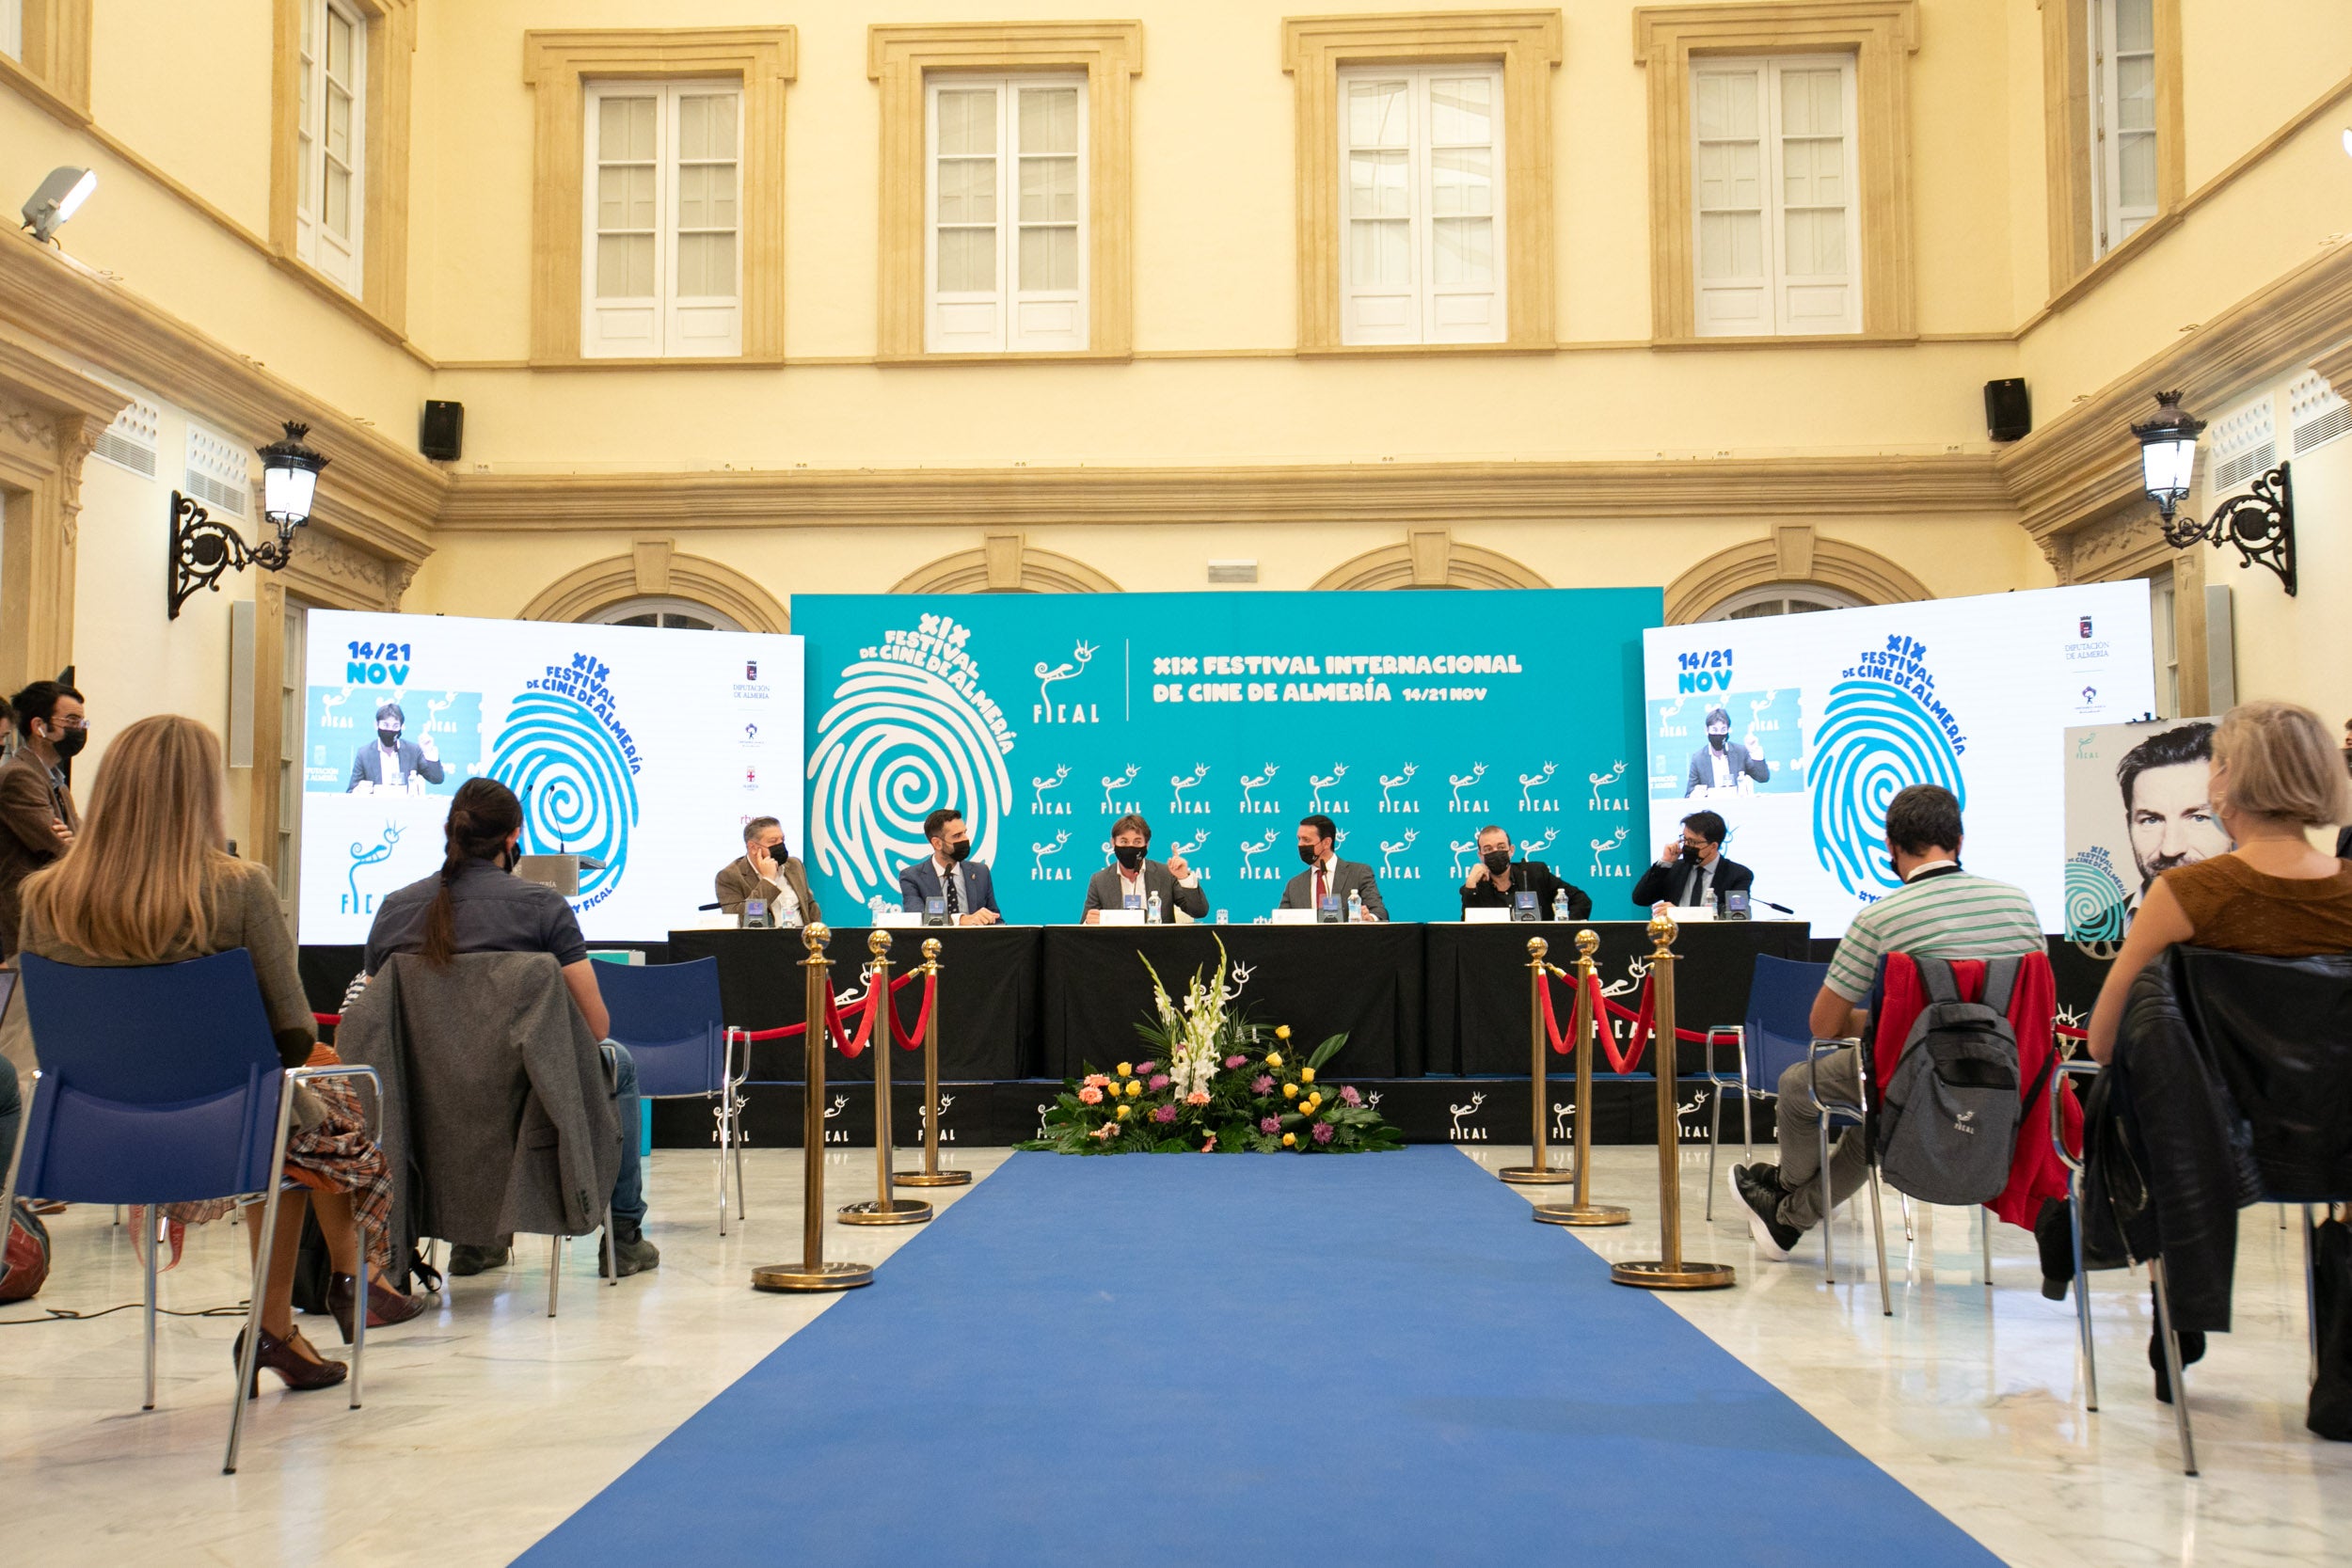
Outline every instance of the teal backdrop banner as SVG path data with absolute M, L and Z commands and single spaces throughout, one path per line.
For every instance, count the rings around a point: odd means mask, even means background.
M 1629 889 L 1647 853 L 1639 837 L 1644 789 L 1641 631 L 1661 622 L 1661 592 L 1653 588 L 1457 593 L 1287 593 L 1006 595 L 795 595 L 791 627 L 805 640 L 810 734 L 807 863 L 820 901 L 845 926 L 855 908 L 898 908 L 898 869 L 928 854 L 921 823 L 939 805 L 962 811 L 1009 922 L 1077 921 L 1089 877 L 1108 863 L 1111 824 L 1131 811 L 1150 820 L 1153 860 L 1180 851 L 1199 871 L 1211 907 L 1237 924 L 1263 919 L 1296 872 L 1295 823 L 1311 812 L 1334 818 L 1343 858 L 1372 865 L 1395 920 L 1455 919 L 1479 826 L 1500 822 L 1529 855 L 1592 894 L 1600 918 L 1634 918 Z

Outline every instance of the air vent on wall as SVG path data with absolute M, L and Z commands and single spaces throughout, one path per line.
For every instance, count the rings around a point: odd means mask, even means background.
M 2212 461 L 2208 482 L 2209 495 L 2217 498 L 2238 492 L 2278 463 L 2274 399 L 2267 393 L 2214 422 L 2210 443 Z
M 246 515 L 252 485 L 247 449 L 189 423 L 184 490 L 209 506 L 241 517 Z
M 98 439 L 92 450 L 93 455 L 151 480 L 158 476 L 161 411 L 156 405 L 133 394 L 129 404 Z
M 2352 431 L 2352 405 L 2337 395 L 2325 378 L 2316 372 L 2309 372 L 2289 385 L 2287 391 L 2290 417 L 2292 454 L 2298 456 Z
M 1258 562 L 1254 560 L 1210 560 L 1207 564 L 1207 578 L 1209 582 L 1229 584 L 1254 583 L 1258 580 Z

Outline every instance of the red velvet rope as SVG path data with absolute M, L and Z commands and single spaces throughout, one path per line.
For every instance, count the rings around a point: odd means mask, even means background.
M 892 1035 L 900 1048 L 906 1050 L 919 1049 L 930 1027 L 937 994 L 936 972 L 927 974 L 921 1008 L 916 1023 L 911 1031 L 900 1029 L 895 1005 L 888 1009 Z M 922 971 L 911 971 L 892 987 L 894 992 Z
M 339 1026 L 342 1021 L 342 1015 L 313 1012 L 312 1016 L 315 1023 L 320 1026 Z

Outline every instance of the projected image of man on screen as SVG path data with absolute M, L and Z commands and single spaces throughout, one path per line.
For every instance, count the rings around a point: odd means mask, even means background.
M 402 739 L 405 716 L 399 702 L 386 701 L 375 711 L 375 734 L 373 742 L 363 742 L 357 750 L 345 793 L 401 793 L 422 787 L 419 781 L 437 784 L 444 781 L 444 771 L 435 741 L 428 733 L 420 743 Z
M 1718 705 L 1708 709 L 1704 720 L 1708 744 L 1691 752 L 1686 782 L 1686 798 L 1714 793 L 1750 793 L 1754 784 L 1769 782 L 1772 769 L 1760 754 L 1760 743 L 1752 727 L 1742 742 L 1730 742 L 1731 719 L 1727 708 Z

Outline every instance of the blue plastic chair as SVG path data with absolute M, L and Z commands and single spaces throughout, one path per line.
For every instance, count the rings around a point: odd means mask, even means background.
M 1788 1067 L 1805 1062 L 1811 1038 L 1810 1009 L 1827 975 L 1829 966 L 1760 956 L 1756 958 L 1744 1023 L 1708 1029 L 1703 1076 L 1714 1088 L 1705 1218 L 1711 1220 L 1724 1091 L 1736 1088 L 1740 1095 L 1743 1144 L 1750 1163 L 1754 1158 L 1752 1102 L 1756 1096 L 1775 1097 L 1780 1074 Z M 1737 1072 L 1719 1070 L 1715 1053 L 1720 1040 L 1728 1040 L 1736 1050 Z
M 745 1217 L 739 1121 L 742 1101 L 739 1091 L 748 1072 L 748 1044 L 739 1072 L 735 1066 L 735 1045 L 743 1033 L 723 1024 L 717 959 L 713 957 L 673 965 L 599 965 L 596 975 L 610 1016 L 610 1037 L 628 1048 L 637 1066 L 640 1096 L 649 1099 L 691 1098 L 715 1099 L 718 1128 L 718 1192 L 720 1233 L 724 1236 L 730 1164 L 739 1218 Z
M 246 1390 L 255 1378 L 261 1323 L 296 1084 L 341 1078 L 378 1083 L 373 1069 L 351 1066 L 286 1069 L 281 1065 L 248 951 L 240 948 L 176 964 L 138 967 L 77 966 L 21 955 L 21 989 L 41 1063 L 26 1091 L 20 1159 L 0 1190 L 0 1214 L 17 1196 L 77 1203 L 157 1205 L 230 1196 L 264 1207 L 223 1473 L 235 1474 Z M 145 1409 L 154 1409 L 156 1363 L 156 1248 L 151 1235 L 145 1252 Z M 356 1312 L 349 1407 L 360 1408 L 366 1311 Z

